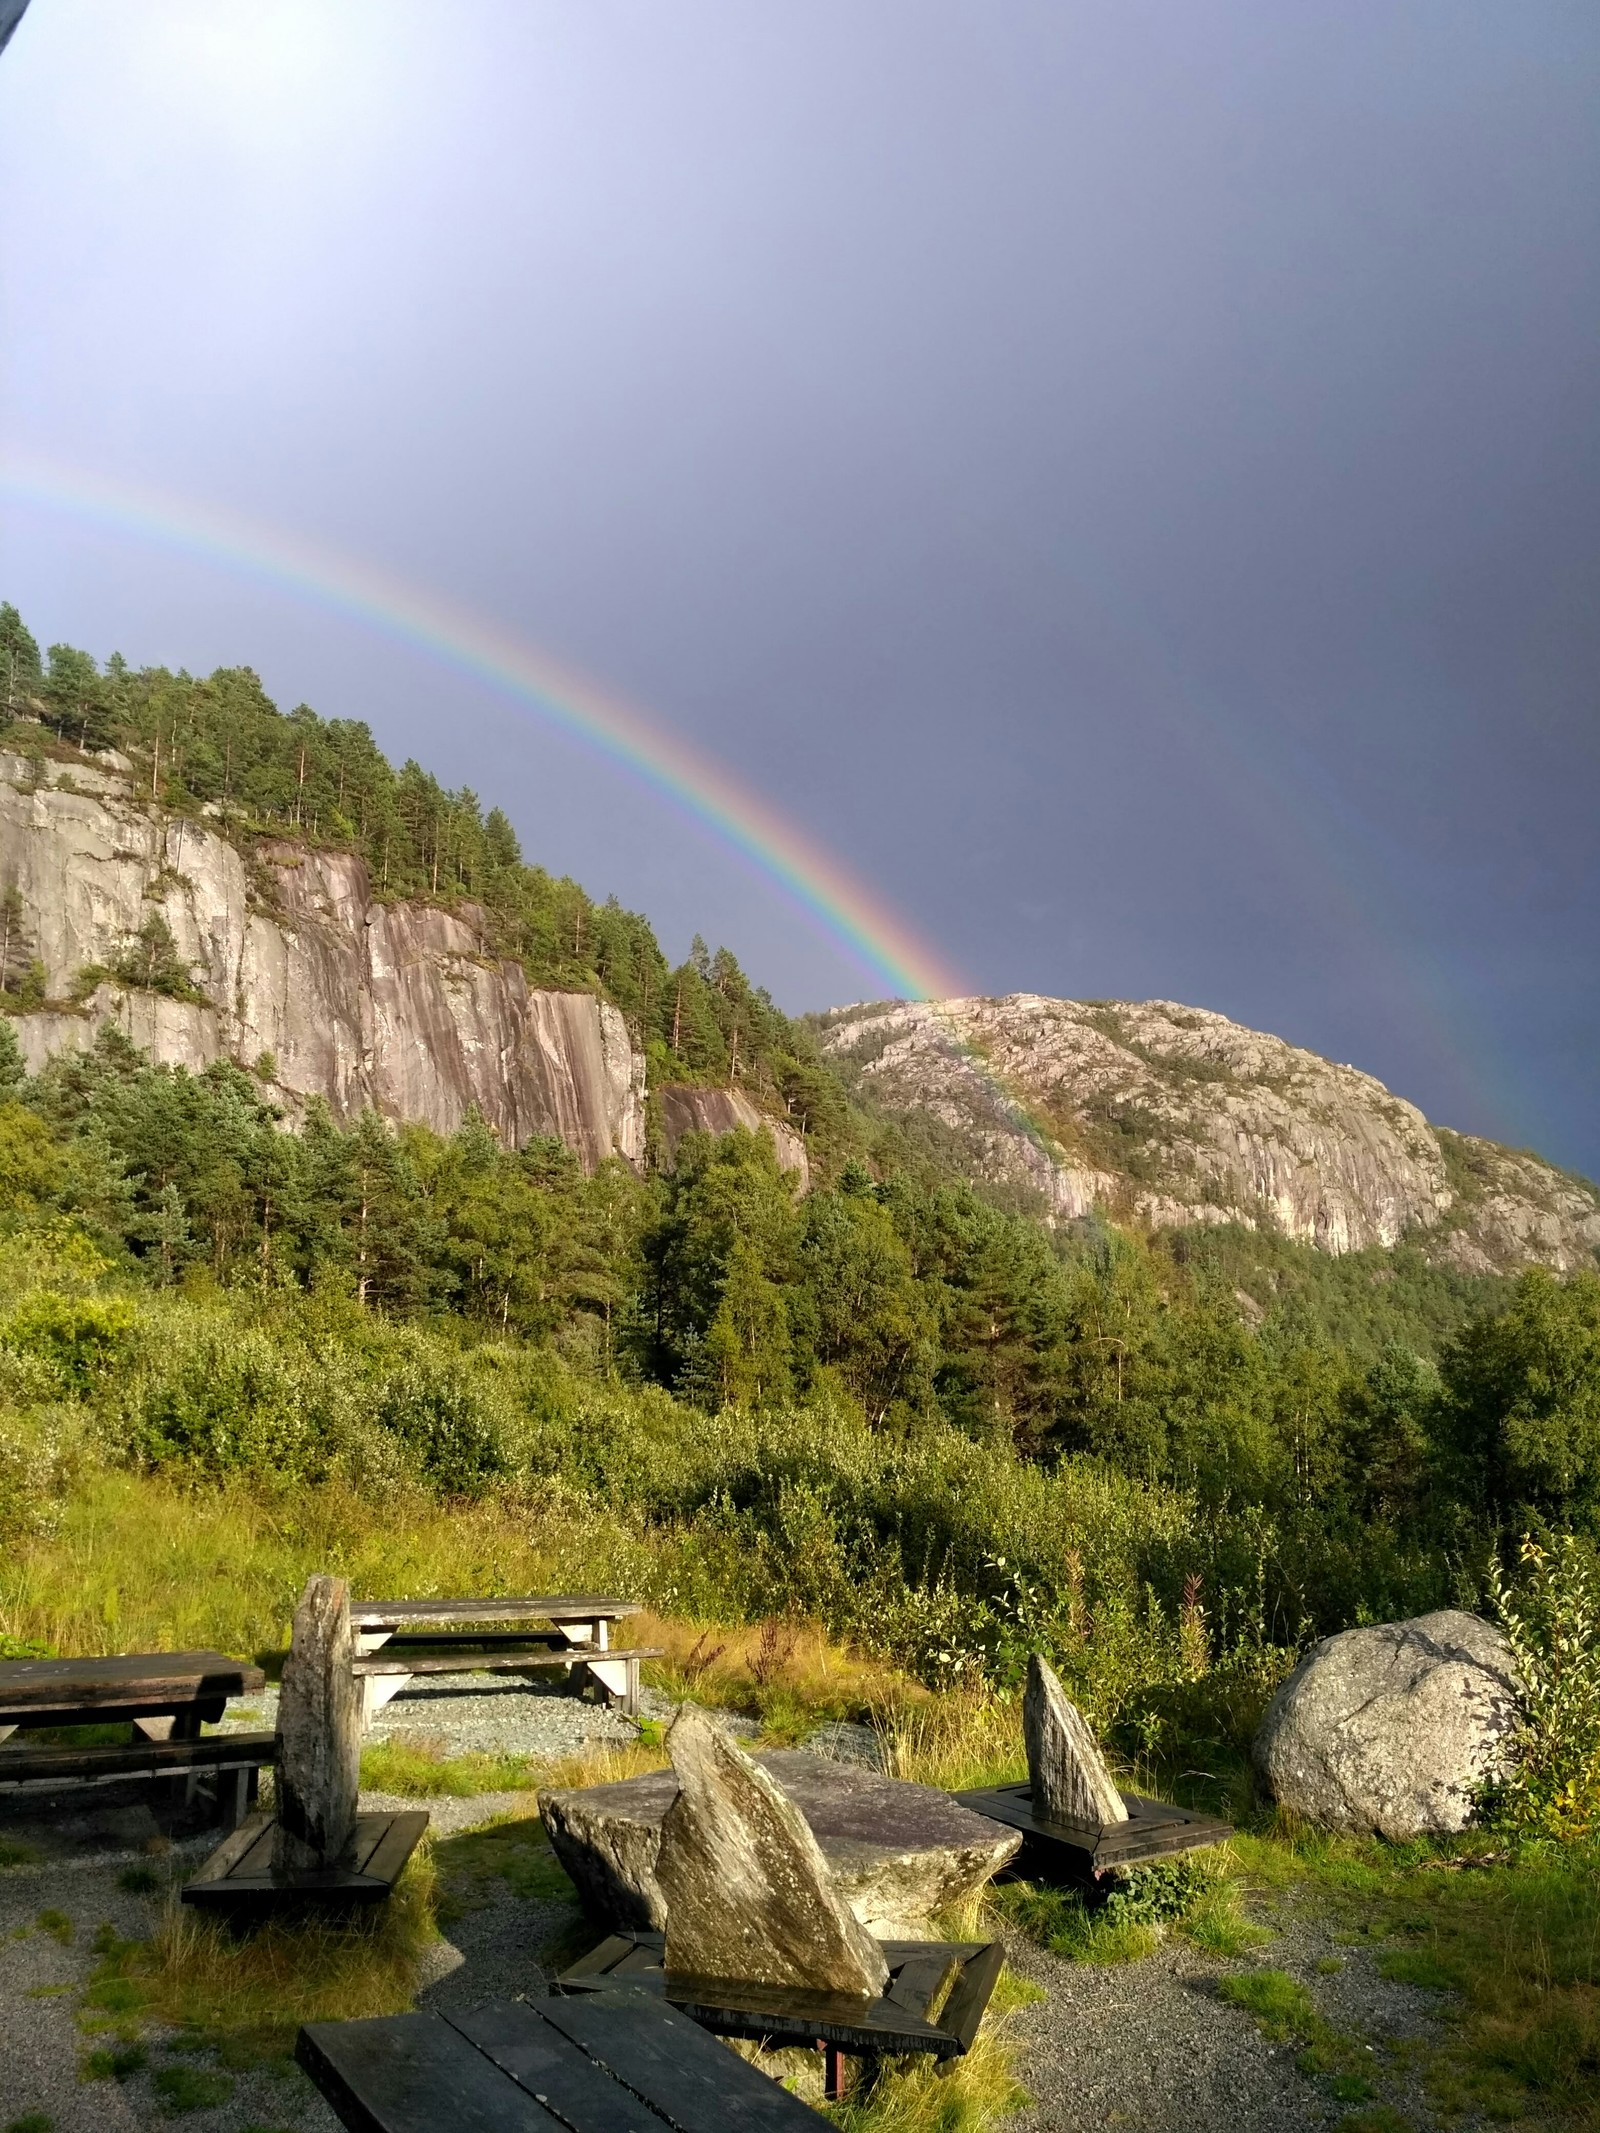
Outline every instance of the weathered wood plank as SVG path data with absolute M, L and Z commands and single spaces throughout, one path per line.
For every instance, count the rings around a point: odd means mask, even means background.
M 361 1657 L 353 1663 L 356 1678 L 483 1671 L 496 1672 L 522 1672 L 592 1666 L 598 1658 L 604 1662 L 634 1661 L 662 1656 L 663 1648 L 613 1649 L 601 1654 L 582 1646 L 494 1653 L 470 1657 L 454 1654 L 431 1657 L 406 1653 L 391 1658 L 392 1645 L 384 1645 L 381 1656 Z
M 449 2019 L 474 2046 L 536 2100 L 557 2114 L 573 2133 L 664 2133 L 664 2120 L 600 2066 L 578 2044 L 543 2018 L 536 2003 L 498 2002 Z
M 360 2021 L 304 2025 L 297 2040 L 295 2058 L 352 2133 L 535 2133 L 561 2133 L 561 2121 L 499 2068 L 442 2016 L 430 2012 Z
M 305 1870 L 286 1877 L 274 1873 L 272 1865 L 272 1822 L 268 1816 L 253 1816 L 220 1846 L 181 1890 L 183 1902 L 252 1919 L 279 1909 L 314 1908 L 337 1911 L 386 1899 L 427 1825 L 427 1812 L 418 1810 L 394 1814 L 360 1814 L 339 1862 L 331 1868 Z
M 958 2053 L 964 2055 L 973 2043 L 1004 1964 L 1005 1952 L 1002 1942 L 993 1942 L 964 1962 L 938 2019 L 938 2026 L 953 2039 Z
M 603 1940 L 598 1946 L 576 1961 L 563 1973 L 562 1984 L 593 1978 L 602 1978 L 611 1972 L 638 1945 L 631 1936 L 613 1935 Z M 658 1960 L 660 1951 L 658 1946 L 656 1953 Z
M 423 1622 L 436 1624 L 541 1620 L 558 1623 L 564 1620 L 619 1620 L 642 1612 L 642 1605 L 608 1596 L 561 1595 L 501 1598 L 487 1597 L 351 1601 L 352 1623 L 363 1630 Z
M 587 1995 L 539 2002 L 541 2015 L 638 2096 L 647 2100 L 680 2133 L 794 2133 L 801 2127 L 816 2133 L 816 2115 L 759 2071 L 702 2034 L 674 2010 L 630 1991 Z
M 429 1818 L 426 1810 L 400 1812 L 388 1817 L 386 1826 L 378 1831 L 376 1842 L 367 1849 L 357 1870 L 364 1876 L 392 1887 L 427 1829 Z
M 0 1789 L 82 1780 L 88 1782 L 179 1772 L 207 1772 L 240 1767 L 263 1767 L 274 1760 L 276 1736 L 267 1732 L 239 1732 L 192 1739 L 148 1740 L 74 1747 L 0 1748 Z
M 891 1970 L 891 1988 L 878 2000 L 738 1981 L 688 1978 L 661 1969 L 663 1935 L 642 1932 L 612 1936 L 560 1977 L 560 1989 L 577 1997 L 590 1997 L 613 1980 L 663 1999 L 718 2035 L 800 2044 L 823 2041 L 857 2057 L 923 2051 L 941 2059 L 968 2050 L 1004 1961 L 1001 1943 L 881 1943 Z M 938 2021 L 926 2019 L 927 2002 L 938 1995 L 952 1967 L 960 1969 Z M 895 1995 L 894 1980 L 909 1974 L 904 1996 Z
M 0 1719 L 37 1724 L 44 1722 L 43 1713 L 117 1713 L 132 1716 L 199 1703 L 223 1703 L 230 1697 L 259 1692 L 266 1684 L 262 1669 L 209 1649 L 183 1652 L 116 1655 L 107 1657 L 0 1662 Z
M 1023 1833 L 1026 1844 L 1012 1870 L 1021 1872 L 1093 1873 L 1224 1841 L 1233 1834 L 1231 1825 L 1211 1816 L 1132 1794 L 1123 1794 L 1129 1813 L 1127 1821 L 1100 1825 L 1066 1823 L 1035 1811 L 1027 1784 L 957 1793 L 958 1803 Z
M 264 1846 L 262 1868 L 270 1866 L 271 1816 L 262 1813 L 248 1817 L 208 1857 L 190 1878 L 185 1887 L 185 1895 L 194 1886 L 223 1880 L 242 1864 L 254 1847 Z
M 892 1970 L 890 1983 L 884 1995 L 885 1999 L 926 2021 L 933 2021 L 930 2011 L 952 1974 L 963 1967 L 952 1950 L 939 1949 L 906 1960 Z

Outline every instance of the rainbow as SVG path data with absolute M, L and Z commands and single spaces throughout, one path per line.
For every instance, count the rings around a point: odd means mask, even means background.
M 487 620 L 391 573 L 317 543 L 207 506 L 75 472 L 10 449 L 0 449 L 0 497 L 140 539 L 285 592 L 413 648 L 583 744 L 712 833 L 895 996 L 922 999 L 960 996 L 971 990 L 874 890 L 746 784 L 639 708 Z
M 936 1002 L 969 996 L 971 989 L 882 899 L 831 853 L 780 815 L 765 798 L 647 713 L 489 621 L 397 576 L 308 539 L 215 508 L 79 472 L 0 446 L 0 497 L 158 545 L 203 564 L 232 571 L 412 647 L 582 743 L 713 834 L 896 997 Z M 947 1033 L 1007 1116 L 1055 1164 L 1061 1156 L 1049 1128 L 947 1022 Z

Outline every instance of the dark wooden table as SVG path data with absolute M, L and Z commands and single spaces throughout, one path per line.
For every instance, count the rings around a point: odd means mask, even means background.
M 791 2047 L 821 2046 L 825 2054 L 827 2099 L 843 2099 L 846 2060 L 929 2053 L 940 2064 L 964 2055 L 971 2048 L 1004 1964 L 1003 1943 L 879 1942 L 891 1976 L 883 1995 L 874 2001 L 834 1992 L 722 1979 L 701 1979 L 665 1971 L 663 1934 L 637 1930 L 611 1936 L 560 1976 L 559 1990 L 576 1995 L 625 1986 L 658 1997 L 714 2034 Z
M 1233 1834 L 1232 1826 L 1215 1817 L 1134 1794 L 1121 1795 L 1129 1813 L 1126 1822 L 1063 1823 L 1035 1811 L 1029 1786 L 1023 1784 L 954 1793 L 959 1804 L 1023 1833 L 1024 1844 L 1007 1869 L 1008 1878 L 1026 1878 L 1052 1883 L 1090 1882 L 1112 1869 L 1129 1867 L 1225 1841 Z
M 611 1626 L 641 1612 L 640 1605 L 605 1595 L 514 1596 L 352 1601 L 351 1617 L 357 1636 L 356 1672 L 361 1684 L 363 1725 L 418 1675 L 483 1670 L 518 1675 L 554 1670 L 592 1679 L 610 1701 L 631 1714 L 637 1711 L 640 1660 L 661 1655 L 658 1647 L 618 1648 L 611 1643 Z
M 20 1727 L 61 1727 L 128 1720 L 148 1739 L 198 1739 L 202 1724 L 218 1722 L 229 1698 L 260 1692 L 266 1684 L 262 1669 L 210 1650 L 118 1656 L 0 1662 L 0 1741 Z
M 228 1828 L 236 1826 L 255 1797 L 258 1770 L 274 1760 L 274 1736 L 264 1732 L 201 1738 L 201 1726 L 221 1720 L 228 1698 L 262 1691 L 266 1679 L 261 1669 L 210 1650 L 87 1658 L 0 1662 L 0 1743 L 21 1729 L 53 1728 L 130 1721 L 134 1743 L 42 1748 L 31 1743 L 0 1747 L 0 1791 L 8 1796 L 137 1779 L 149 1780 L 153 1800 L 163 1811 L 185 1816 L 198 1805 L 202 1780 L 214 1794 L 215 1815 Z
M 669 2006 L 640 1992 L 612 1989 L 582 1996 L 501 2002 L 450 2017 L 430 2012 L 353 2022 L 308 2024 L 299 2033 L 295 2057 L 352 2133 L 666 2133 L 819 2133 L 819 2115 Z

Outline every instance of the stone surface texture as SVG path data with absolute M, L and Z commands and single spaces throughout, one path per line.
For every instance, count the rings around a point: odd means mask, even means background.
M 1503 1770 L 1522 1707 L 1514 1656 L 1497 1628 L 1465 1612 L 1442 1611 L 1404 1622 L 1350 1630 L 1321 1641 L 1299 1664 L 1270 1704 L 1255 1742 L 1254 1760 L 1277 1801 L 1318 1826 L 1400 1840 L 1420 1834 L 1459 1831 L 1472 1820 L 1475 1787 Z
M 1031 1654 L 1022 1712 L 1033 1810 L 1067 1822 L 1094 1824 L 1127 1821 L 1129 1812 L 1102 1756 L 1092 1730 L 1066 1694 L 1052 1668 L 1037 1653 Z
M 803 1137 L 794 1128 L 761 1112 L 748 1096 L 739 1091 L 669 1083 L 658 1090 L 664 1165 L 671 1169 L 679 1142 L 691 1131 L 721 1135 L 739 1128 L 752 1132 L 765 1132 L 772 1140 L 780 1170 L 797 1178 L 802 1192 L 809 1188 L 809 1166 Z
M 618 1009 L 590 995 L 530 990 L 520 965 L 491 953 L 479 908 L 465 901 L 453 909 L 377 899 L 360 856 L 281 843 L 262 845 L 251 860 L 209 827 L 151 811 L 119 773 L 46 764 L 47 782 L 33 787 L 23 758 L 0 754 L 0 883 L 19 889 L 30 948 L 44 962 L 51 1001 L 66 1002 L 86 965 L 112 965 L 153 909 L 164 915 L 202 997 L 191 1001 L 107 983 L 76 1012 L 60 1007 L 13 1021 L 30 1069 L 61 1047 L 88 1047 L 100 1022 L 112 1021 L 157 1060 L 198 1070 L 223 1057 L 249 1067 L 271 1055 L 270 1091 L 295 1116 L 316 1095 L 346 1122 L 370 1104 L 386 1117 L 453 1131 L 474 1104 L 508 1147 L 542 1134 L 560 1136 L 590 1171 L 612 1153 L 639 1164 L 645 1155 L 644 1066 Z
M 679 1789 L 662 1819 L 655 1875 L 666 1906 L 665 1968 L 680 1974 L 877 1997 L 888 1983 L 887 1960 L 831 1879 L 828 1864 L 804 1817 L 770 1773 L 755 1763 L 705 1714 L 690 1705 L 674 1720 L 667 1743 Z
M 1015 1833 L 961 1807 L 942 1791 L 885 1778 L 872 1770 L 795 1750 L 773 1750 L 753 1757 L 802 1813 L 828 1863 L 833 1882 L 866 1930 L 882 1938 L 924 1938 L 934 1915 L 981 1887 L 1015 1854 L 1021 1839 Z M 614 1784 L 540 1795 L 540 1807 L 557 1853 L 593 1913 L 615 1926 L 663 1929 L 668 1906 L 655 1873 L 663 1820 L 679 1788 L 674 1772 L 665 1770 Z
M 823 1019 L 822 1043 L 884 1109 L 930 1114 L 953 1133 L 975 1176 L 1033 1193 L 1051 1221 L 1071 1221 L 1099 1207 L 1153 1224 L 1242 1223 L 1284 1233 L 1335 1254 L 1413 1237 L 1433 1259 L 1475 1272 L 1538 1263 L 1564 1270 L 1589 1265 L 1600 1240 L 1600 1192 L 1534 1157 L 1439 1129 L 1370 1076 L 1201 1010 L 1164 1002 L 1087 1002 L 1015 996 L 846 1007 Z M 1054 1136 L 1049 1148 L 1018 1117 L 1018 1106 Z
M 309 1578 L 294 1615 L 290 1652 L 285 1662 L 277 1714 L 276 1810 L 273 1873 L 288 1874 L 334 1866 L 353 1826 L 359 1794 L 361 1730 L 347 1582 L 319 1573 Z

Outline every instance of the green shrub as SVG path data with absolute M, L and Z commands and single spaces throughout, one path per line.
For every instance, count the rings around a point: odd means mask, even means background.
M 88 1397 L 116 1370 L 126 1368 L 137 1345 L 141 1316 L 138 1306 L 126 1297 L 67 1295 L 42 1288 L 24 1297 L 11 1312 L 3 1327 L 4 1344 L 20 1357 L 37 1358 L 48 1365 L 65 1388 L 75 1396 Z
M 1519 1552 L 1526 1574 L 1520 1587 L 1508 1587 L 1497 1560 L 1491 1564 L 1489 1581 L 1494 1604 L 1522 1675 L 1526 1714 L 1513 1742 L 1515 1760 L 1507 1775 L 1489 1789 L 1484 1806 L 1490 1817 L 1515 1828 L 1569 1839 L 1589 1835 L 1600 1825 L 1600 1578 L 1591 1547 L 1568 1534 L 1547 1547 L 1526 1536 Z
M 464 1362 L 431 1354 L 420 1345 L 382 1385 L 374 1409 L 377 1426 L 391 1436 L 419 1477 L 445 1496 L 474 1496 L 512 1471 L 501 1404 Z

